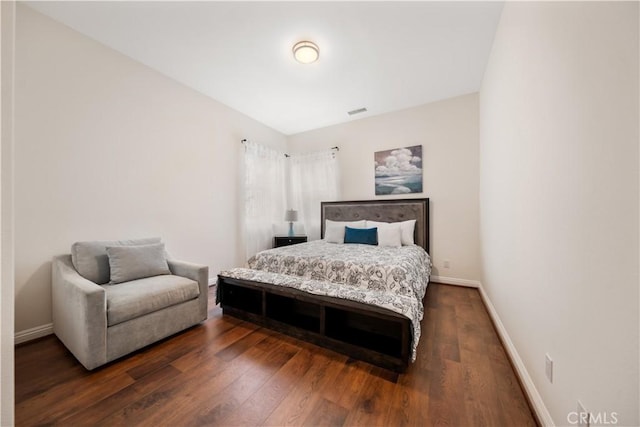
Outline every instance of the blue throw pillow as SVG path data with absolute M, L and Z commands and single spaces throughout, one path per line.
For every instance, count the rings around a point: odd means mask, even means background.
M 378 245 L 377 228 L 365 228 L 367 229 L 351 228 L 346 225 L 345 232 L 344 243 L 356 243 L 372 245 Z

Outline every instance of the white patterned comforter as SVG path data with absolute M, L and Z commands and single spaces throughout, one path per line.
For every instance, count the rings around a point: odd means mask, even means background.
M 249 269 L 239 268 L 221 272 L 221 276 L 255 281 L 294 288 L 313 294 L 335 297 L 364 303 L 388 309 L 401 314 L 410 319 L 413 329 L 412 352 L 412 361 L 415 361 L 416 350 L 420 336 L 420 324 L 424 311 L 422 300 L 425 294 L 431 269 L 430 257 L 423 248 L 416 245 L 394 248 L 355 244 L 334 244 L 320 240 L 268 250 L 259 253 L 249 260 Z

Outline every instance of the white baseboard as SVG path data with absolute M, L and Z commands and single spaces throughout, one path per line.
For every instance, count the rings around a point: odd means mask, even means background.
M 480 282 L 475 280 L 462 279 L 449 277 L 439 276 L 435 276 L 431 275 L 429 279 L 430 282 L 433 282 L 445 284 L 460 286 L 476 288 L 480 288 Z
M 215 278 L 209 278 L 208 285 L 211 286 L 216 285 L 217 281 L 217 277 L 213 277 Z
M 39 338 L 49 335 L 53 334 L 53 323 L 43 325 L 39 326 L 25 330 L 17 332 L 14 337 L 14 344 L 19 344 Z
M 526 394 L 540 423 L 544 426 L 555 426 L 552 418 L 544 403 L 518 353 L 494 307 L 480 283 L 478 288 L 482 299 L 489 314 L 515 369 Z

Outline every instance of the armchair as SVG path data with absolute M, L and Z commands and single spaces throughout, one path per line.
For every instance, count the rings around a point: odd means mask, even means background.
M 140 243 L 147 246 L 150 239 L 112 242 L 90 242 L 76 243 L 72 248 L 73 255 L 54 256 L 52 264 L 52 284 L 53 328 L 56 335 L 86 369 L 91 370 L 127 354 L 203 321 L 207 318 L 208 288 L 208 267 L 174 260 L 166 260 L 167 271 L 160 274 L 115 283 L 105 279 L 105 272 L 109 272 L 109 258 L 107 251 L 113 246 L 128 246 L 132 248 L 144 248 Z M 136 269 L 142 264 L 135 259 L 130 262 Z M 114 270 L 111 264 L 112 275 Z

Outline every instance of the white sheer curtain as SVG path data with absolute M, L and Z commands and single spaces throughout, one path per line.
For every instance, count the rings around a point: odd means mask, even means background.
M 286 209 L 286 158 L 284 153 L 249 141 L 245 141 L 244 170 L 245 181 L 244 186 L 245 209 L 244 216 L 245 244 L 247 260 L 258 252 L 272 247 L 273 231 L 273 224 L 282 223 Z
M 315 240 L 320 239 L 321 222 L 320 201 L 337 201 L 339 190 L 339 172 L 336 155 L 334 149 L 325 151 L 297 154 L 292 154 L 289 159 L 290 163 L 290 179 L 291 199 L 290 208 L 298 211 L 300 220 L 303 224 L 309 240 Z

